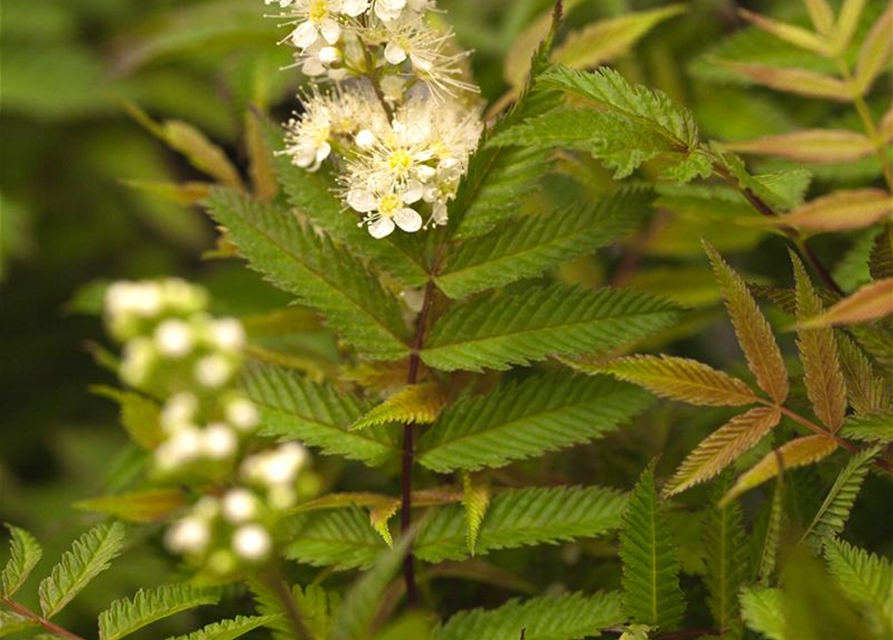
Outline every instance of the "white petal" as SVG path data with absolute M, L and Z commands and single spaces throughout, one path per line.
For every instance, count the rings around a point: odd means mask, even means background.
M 418 231 L 421 227 L 423 222 L 421 216 L 414 210 L 410 208 L 404 208 L 397 211 L 393 217 L 394 221 L 403 231 L 412 233 Z
M 295 45 L 296 46 L 303 49 L 312 45 L 317 40 L 318 32 L 316 25 L 312 22 L 306 21 L 297 27 L 292 34 L 292 40 Z
M 410 56 L 413 66 L 418 69 L 424 71 L 430 71 L 433 65 L 432 61 L 420 55 L 416 54 L 411 54 Z
M 423 185 L 417 181 L 411 180 L 406 184 L 406 190 L 402 195 L 402 201 L 407 204 L 411 204 L 420 200 L 423 195 Z
M 392 42 L 388 42 L 385 49 L 385 59 L 390 63 L 396 65 L 401 63 L 408 57 L 404 49 L 398 45 Z
M 325 73 L 326 69 L 316 57 L 311 57 L 306 59 L 302 66 L 302 72 L 308 76 L 317 76 Z
M 443 202 L 436 202 L 433 207 L 433 219 L 436 225 L 446 225 L 448 218 L 448 212 L 447 205 Z
M 379 239 L 387 236 L 391 234 L 395 227 L 394 221 L 388 217 L 380 217 L 380 218 L 368 226 L 369 232 L 374 238 Z
M 361 14 L 367 10 L 369 4 L 369 0 L 345 0 L 342 9 L 343 13 L 351 17 L 355 17 Z
M 320 163 L 326 159 L 329 155 L 331 151 L 331 146 L 328 142 L 324 142 L 317 150 L 316 155 L 316 162 Z
M 358 147 L 363 148 L 368 148 L 374 145 L 376 140 L 375 134 L 370 129 L 363 129 L 356 134 L 355 141 Z
M 436 169 L 427 165 L 421 165 L 418 169 L 418 173 L 419 177 L 423 182 L 427 182 L 436 175 Z
M 336 21 L 331 18 L 325 18 L 320 25 L 320 30 L 324 39 L 330 44 L 334 44 L 337 43 L 340 37 L 340 27 Z
M 350 207 L 356 211 L 362 213 L 366 213 L 377 208 L 377 200 L 371 192 L 361 189 L 351 189 L 347 195 L 347 202 Z

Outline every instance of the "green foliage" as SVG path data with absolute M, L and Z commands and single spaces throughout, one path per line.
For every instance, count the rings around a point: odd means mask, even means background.
M 275 620 L 275 616 L 237 616 L 232 619 L 211 623 L 202 628 L 187 635 L 178 636 L 168 640 L 235 640 L 250 632 Z
M 620 555 L 623 561 L 623 609 L 633 622 L 655 626 L 665 630 L 673 630 L 680 624 L 686 606 L 684 596 L 679 585 L 680 564 L 676 547 L 672 539 L 654 484 L 653 470 L 649 468 L 642 474 L 623 513 L 623 522 L 620 537 Z
M 208 201 L 209 211 L 218 223 L 226 227 L 234 242 L 253 268 L 260 272 L 274 284 L 297 297 L 299 301 L 319 310 L 333 327 L 347 340 L 369 355 L 386 360 L 400 359 L 409 353 L 405 329 L 396 300 L 385 291 L 375 277 L 364 268 L 361 262 L 337 249 L 329 239 L 317 235 L 284 210 L 274 206 L 251 200 L 233 191 L 217 188 Z
M 100 525 L 90 530 L 75 540 L 71 548 L 64 553 L 59 563 L 54 566 L 50 575 L 39 584 L 40 605 L 44 616 L 49 618 L 61 611 L 94 578 L 109 567 L 112 560 L 120 554 L 124 543 L 125 527 L 119 523 Z
M 419 443 L 419 463 L 437 472 L 446 472 L 458 469 L 475 470 L 485 467 L 501 467 L 512 461 L 541 455 L 546 452 L 588 441 L 615 429 L 646 408 L 650 402 L 647 395 L 634 387 L 615 382 L 603 377 L 589 378 L 560 373 L 541 376 L 533 376 L 520 383 L 510 384 L 486 396 L 462 398 L 446 411 Z
M 43 552 L 40 546 L 31 534 L 24 530 L 7 524 L 11 537 L 9 558 L 2 572 L 2 578 L 3 596 L 8 597 L 13 596 L 26 580 L 42 556 Z
M 504 370 L 515 364 L 526 365 L 551 355 L 569 355 L 604 352 L 649 336 L 673 323 L 679 317 L 675 306 L 663 300 L 631 290 L 609 289 L 586 291 L 561 285 L 553 285 L 545 288 L 531 287 L 522 294 L 485 297 L 453 308 L 435 325 L 422 353 L 422 360 L 430 366 L 449 371 L 458 369 L 476 371 L 486 368 Z
M 739 503 L 733 502 L 723 507 L 715 506 L 709 509 L 704 519 L 703 534 L 705 561 L 705 580 L 709 595 L 708 604 L 717 628 L 724 631 L 724 637 L 731 639 L 742 637 L 742 626 L 738 601 L 739 591 L 749 574 L 746 534 L 744 527 L 742 510 Z M 721 496 L 728 483 L 717 481 L 711 502 L 715 504 Z
M 761 633 L 772 640 L 785 640 L 784 629 L 784 620 L 782 610 L 782 594 L 780 589 L 756 587 L 746 587 L 742 590 L 740 599 L 743 618 L 749 628 Z
M 117 600 L 111 603 L 110 607 L 99 615 L 99 640 L 118 640 L 154 622 L 183 611 L 189 610 L 201 605 L 217 604 L 219 596 L 215 593 L 185 585 L 175 584 L 137 592 L 132 598 Z
M 624 620 L 620 595 L 613 592 L 604 592 L 589 596 L 579 593 L 571 593 L 559 596 L 536 598 L 524 601 L 514 600 L 494 610 L 476 609 L 456 614 L 434 633 L 435 640 L 465 640 L 469 638 L 486 638 L 490 640 L 516 640 L 522 637 L 528 640 L 573 640 L 594 635 L 600 630 L 618 625 Z
M 437 286 L 452 298 L 463 298 L 484 290 L 505 285 L 520 279 L 538 276 L 545 270 L 578 256 L 589 254 L 597 248 L 614 240 L 622 233 L 632 227 L 648 209 L 652 197 L 645 190 L 627 190 L 584 207 L 576 206 L 552 214 L 530 216 L 519 221 L 514 219 L 502 223 L 484 237 L 471 239 L 463 243 L 456 252 L 447 257 L 436 278 Z
M 886 411 L 850 416 L 845 422 L 841 431 L 842 436 L 851 439 L 862 441 L 887 443 L 893 441 L 893 413 Z
M 309 585 L 304 588 L 295 584 L 291 589 L 291 597 L 299 612 L 306 627 L 319 639 L 327 636 L 340 603 L 338 593 L 328 592 L 319 585 Z M 270 630 L 275 640 L 287 640 L 293 637 L 294 630 L 284 603 L 271 591 L 270 586 L 257 580 L 252 580 L 250 586 L 256 600 L 258 612 L 262 614 L 258 626 L 264 626 Z
M 865 603 L 875 608 L 881 618 L 885 615 L 889 618 L 891 606 L 891 588 L 893 588 L 893 567 L 888 559 L 870 553 L 832 536 L 825 541 L 824 553 L 829 570 L 845 595 L 856 603 Z

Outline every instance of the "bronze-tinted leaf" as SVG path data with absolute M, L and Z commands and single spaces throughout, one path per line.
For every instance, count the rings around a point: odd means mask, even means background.
M 823 55 L 827 55 L 831 52 L 829 46 L 825 39 L 810 31 L 801 27 L 776 20 L 741 8 L 738 13 L 754 26 L 798 47 Z
M 880 73 L 890 65 L 891 53 L 893 49 L 893 10 L 893 3 L 890 3 L 875 23 L 861 46 L 855 74 L 855 80 L 856 90 L 861 94 L 866 93 Z
M 663 489 L 664 495 L 674 495 L 715 476 L 742 454 L 754 446 L 773 428 L 779 423 L 781 416 L 780 411 L 775 407 L 758 407 L 735 417 L 701 442 L 698 446 L 682 463 L 674 476 Z
M 887 278 L 882 280 L 865 285 L 849 296 L 834 305 L 822 314 L 800 322 L 799 326 L 809 328 L 825 326 L 850 325 L 868 323 L 893 314 L 893 278 Z
M 767 136 L 752 140 L 726 144 L 726 147 L 736 152 L 769 155 L 805 162 L 832 163 L 853 161 L 871 155 L 874 151 L 874 146 L 870 139 L 863 134 L 848 130 L 812 129 L 771 136 Z
M 834 12 L 826 0 L 803 0 L 813 24 L 818 32 L 827 35 L 833 31 L 835 20 Z
M 714 271 L 722 289 L 728 311 L 741 347 L 746 357 L 749 367 L 756 377 L 759 385 L 776 403 L 781 404 L 786 398 L 789 390 L 788 375 L 777 343 L 770 326 L 751 295 L 745 282 L 723 259 L 713 247 L 705 242 L 705 248 L 713 265 Z
M 807 96 L 845 102 L 851 101 L 851 97 L 846 84 L 839 79 L 804 69 L 777 67 L 720 60 L 718 63 L 747 78 L 757 84 L 781 91 Z
M 799 228 L 812 232 L 826 232 L 858 229 L 870 226 L 885 217 L 889 218 L 893 209 L 893 202 L 889 193 L 881 189 L 860 189 L 858 190 L 840 190 L 808 202 L 785 215 L 773 219 L 774 224 Z

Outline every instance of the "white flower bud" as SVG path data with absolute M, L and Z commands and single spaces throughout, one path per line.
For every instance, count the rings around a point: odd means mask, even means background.
M 239 524 L 251 520 L 257 516 L 258 508 L 258 502 L 256 497 L 249 490 L 242 488 L 237 488 L 227 492 L 223 499 L 223 512 L 228 521 L 234 524 Z
M 191 393 L 182 392 L 171 396 L 165 403 L 161 412 L 161 424 L 166 433 L 172 434 L 180 429 L 191 425 L 195 417 L 199 407 L 197 398 Z
M 226 419 L 236 428 L 244 432 L 250 432 L 254 430 L 259 423 L 260 419 L 259 413 L 254 403 L 245 398 L 237 397 L 227 402 L 225 410 Z
M 238 556 L 244 560 L 253 562 L 265 559 L 270 553 L 272 546 L 272 539 L 266 529 L 259 525 L 252 524 L 239 527 L 235 532 L 232 539 L 233 548 Z
M 124 347 L 120 372 L 122 379 L 132 386 L 141 386 L 148 376 L 157 356 L 155 348 L 151 340 L 140 336 L 128 342 Z
M 233 430 L 227 425 L 223 423 L 215 423 L 208 426 L 204 431 L 202 435 L 202 451 L 208 457 L 216 460 L 220 460 L 228 458 L 234 455 L 238 447 L 238 440 Z
M 226 351 L 239 351 L 244 347 L 245 341 L 245 332 L 241 323 L 237 320 L 233 318 L 224 318 L 213 321 L 210 328 L 210 333 L 211 339 L 214 345 L 219 348 Z
M 370 129 L 363 129 L 356 134 L 355 141 L 359 148 L 364 149 L 368 148 L 374 145 L 376 140 L 375 134 Z
M 337 47 L 331 46 L 326 46 L 319 50 L 319 59 L 322 64 L 328 66 L 340 62 L 342 58 L 341 52 Z
M 192 349 L 194 345 L 194 338 L 192 330 L 185 322 L 175 319 L 168 319 L 159 324 L 154 333 L 155 343 L 159 351 L 164 355 L 173 358 L 179 358 L 188 354 Z
M 205 520 L 194 516 L 189 516 L 171 525 L 165 535 L 165 544 L 171 551 L 182 554 L 201 553 L 206 549 L 210 539 L 210 528 Z
M 229 380 L 233 372 L 232 364 L 225 358 L 218 354 L 213 354 L 202 358 L 195 364 L 194 371 L 194 375 L 197 382 L 203 386 L 209 388 L 218 388 L 224 386 Z

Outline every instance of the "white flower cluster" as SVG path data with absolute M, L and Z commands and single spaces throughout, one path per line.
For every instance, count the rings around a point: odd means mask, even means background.
M 240 476 L 244 485 L 231 488 L 218 497 L 205 496 L 193 507 L 189 514 L 174 522 L 166 532 L 165 542 L 169 549 L 184 556 L 218 576 L 227 576 L 247 566 L 262 564 L 271 558 L 274 545 L 272 531 L 278 512 L 293 506 L 297 499 L 296 485 L 299 474 L 309 461 L 309 455 L 304 447 L 296 443 L 286 443 L 277 448 L 247 457 L 240 466 Z
M 338 84 L 325 95 L 316 87 L 303 99 L 303 113 L 286 123 L 286 152 L 298 167 L 315 172 L 327 159 L 334 163 L 346 205 L 361 215 L 373 238 L 386 237 L 397 228 L 412 233 L 427 225 L 446 224 L 448 203 L 454 196 L 483 129 L 475 85 L 463 80 L 466 52 L 455 50 L 452 32 L 436 30 L 426 19 L 434 6 L 433 0 L 265 0 L 267 4 L 278 4 L 292 30 L 287 39 L 298 49 L 297 58 L 305 74 L 314 77 L 327 77 Z
M 309 452 L 300 444 L 293 442 L 246 456 L 249 439 L 261 421 L 257 407 L 234 386 L 241 363 L 246 334 L 240 322 L 232 318 L 215 318 L 207 313 L 208 296 L 206 290 L 177 279 L 160 281 L 118 282 L 108 288 L 105 299 L 106 319 L 111 333 L 124 344 L 120 373 L 125 383 L 164 396 L 159 419 L 163 439 L 153 452 L 154 471 L 163 481 L 210 481 L 217 487 L 231 482 L 235 473 L 236 485 L 219 495 L 203 497 L 166 531 L 166 545 L 220 577 L 269 559 L 274 545 L 272 530 L 278 515 L 295 505 L 299 497 L 314 493 L 315 475 L 300 473 L 309 463 Z

